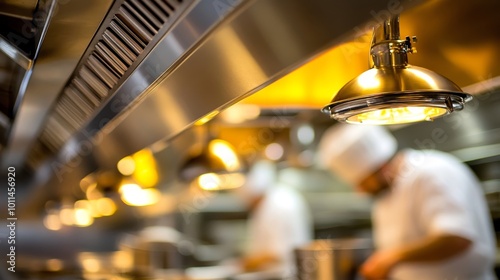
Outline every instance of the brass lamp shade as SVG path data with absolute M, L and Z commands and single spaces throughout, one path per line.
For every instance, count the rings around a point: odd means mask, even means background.
M 366 71 L 346 84 L 334 97 L 330 104 L 327 105 L 321 110 L 340 122 L 382 125 L 408 123 L 420 121 L 431 121 L 436 118 L 464 109 L 464 104 L 472 99 L 471 95 L 464 93 L 456 84 L 444 77 L 434 72 L 424 68 L 408 65 L 407 60 L 407 52 L 414 52 L 409 36 L 404 40 L 399 40 L 399 18 L 397 17 L 386 22 L 375 30 L 371 51 L 374 67 Z
M 213 157 L 209 154 L 205 152 L 201 154 L 194 157 L 189 158 L 181 167 L 179 171 L 180 179 L 187 182 L 193 180 L 199 176 L 203 174 L 210 173 L 214 173 L 221 174 L 233 172 L 234 171 L 228 171 L 222 161 L 217 158 Z
M 225 174 L 240 173 L 245 171 L 245 167 L 242 160 L 231 145 L 227 142 L 219 139 L 215 139 L 210 141 L 200 154 L 188 158 L 182 165 L 179 171 L 179 178 L 187 182 L 191 181 L 204 174 L 212 173 L 217 174 Z
M 446 115 L 454 111 L 463 109 L 465 103 L 473 97 L 465 93 L 455 84 L 446 78 L 434 72 L 424 68 L 409 65 L 403 68 L 371 68 L 346 84 L 333 99 L 331 103 L 323 107 L 323 112 L 328 113 L 337 120 L 350 123 L 381 124 L 407 123 L 418 121 L 428 121 L 440 116 Z

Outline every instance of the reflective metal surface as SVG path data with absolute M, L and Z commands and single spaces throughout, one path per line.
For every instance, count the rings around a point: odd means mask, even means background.
M 28 19 L 28 20 L 33 18 L 33 12 L 36 8 L 39 1 L 37 0 L 0 0 L 0 15 L 4 15 L 6 16 L 19 18 Z
M 193 1 L 178 2 L 170 0 L 166 2 L 160 2 L 165 6 L 158 6 L 152 1 L 136 2 L 132 1 L 116 2 L 101 25 L 100 29 L 93 39 L 69 82 L 63 90 L 48 117 L 47 123 L 40 136 L 39 145 L 48 149 L 52 155 L 58 152 L 66 142 L 85 126 L 99 111 L 104 110 L 111 99 L 127 100 L 121 108 L 114 107 L 110 119 L 117 115 L 135 99 L 142 92 L 136 92 L 137 96 L 123 96 L 124 91 L 119 89 L 126 79 L 134 72 L 136 68 L 159 40 L 162 35 L 172 27 Z M 154 14 L 149 15 L 154 23 L 153 27 L 150 22 L 143 17 L 141 13 L 146 13 L 145 4 L 153 5 Z
M 417 121 L 431 120 L 464 108 L 464 103 L 470 101 L 472 97 L 462 92 L 460 88 L 443 76 L 424 68 L 412 66 L 407 66 L 403 68 L 376 68 L 368 70 L 344 86 L 334 98 L 331 103 L 324 107 L 323 111 L 338 120 L 356 123 L 384 124 L 405 123 Z M 369 112 L 380 113 L 379 115 L 373 115 L 373 118 L 365 118 L 361 115 Z M 435 111 L 434 107 L 444 109 L 441 111 Z M 407 114 L 402 109 L 409 108 Z M 391 114 L 390 107 L 396 110 Z M 423 111 L 415 108 L 428 108 Z M 386 110 L 381 113 L 376 110 Z
M 315 280 L 334 279 L 359 280 L 358 271 L 362 265 L 374 251 L 374 247 L 371 239 L 354 238 L 350 239 L 323 239 L 316 240 L 309 244 L 301 247 L 295 250 L 298 273 L 297 280 Z
M 404 40 L 400 40 L 399 22 L 399 15 L 386 21 L 374 30 L 372 45 L 370 51 L 374 66 L 349 82 L 335 95 L 331 103 L 323 108 L 323 112 L 329 113 L 331 117 L 339 121 L 353 123 L 373 124 L 378 125 L 408 123 L 422 121 L 430 121 L 434 119 L 463 109 L 464 103 L 469 101 L 473 98 L 464 92 L 455 84 L 446 78 L 434 72 L 424 68 L 408 65 L 408 53 L 416 52 L 409 37 Z
M 54 7 L 58 10 L 51 19 L 43 42 L 40 47 L 39 53 L 29 79 L 22 86 L 23 96 L 18 105 L 18 109 L 15 115 L 15 119 L 10 132 L 6 150 L 2 154 L 2 165 L 21 166 L 25 160 L 27 153 L 30 151 L 37 136 L 53 103 L 77 64 L 100 23 L 110 6 L 111 1 L 98 1 L 84 2 L 73 0 L 59 3 Z
M 8 41 L 0 36 L 0 51 L 2 52 L 15 62 L 24 69 L 27 70 L 31 68 L 32 66 L 33 61 L 24 54 Z
M 337 102 L 341 100 L 346 100 L 380 94 L 394 94 L 404 92 L 439 92 L 462 93 L 462 89 L 446 78 L 427 69 L 415 66 L 411 66 L 406 68 L 372 69 L 365 72 L 360 76 L 346 84 L 345 88 L 338 93 L 332 101 Z
M 500 60 L 500 23 L 496 18 L 494 11 L 500 10 L 500 2 L 496 0 L 462 1 L 439 0 L 437 1 L 427 1 L 413 8 L 401 11 L 400 34 L 402 38 L 409 35 L 418 35 L 418 41 L 415 45 L 418 49 L 418 53 L 410 55 L 411 64 L 430 69 L 448 78 L 462 88 L 500 75 L 500 66 L 494 62 Z M 322 108 L 347 82 L 369 69 L 367 56 L 373 33 L 373 20 L 383 20 L 392 15 L 391 11 L 400 12 L 395 5 L 396 10 L 374 10 L 369 13 L 374 17 L 369 22 L 356 26 L 356 38 L 333 48 L 316 57 L 298 69 L 246 99 L 244 103 L 257 104 L 267 107 L 291 106 L 303 108 Z

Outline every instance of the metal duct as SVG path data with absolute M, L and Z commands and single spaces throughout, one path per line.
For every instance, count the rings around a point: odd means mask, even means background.
M 57 153 L 68 140 L 87 123 L 96 112 L 101 109 L 102 105 L 126 77 L 126 73 L 132 71 L 137 64 L 138 56 L 150 50 L 148 46 L 158 33 L 164 35 L 172 25 L 175 19 L 188 7 L 191 1 L 166 0 L 146 1 L 128 0 L 116 3 L 91 44 L 70 81 L 63 90 L 48 119 L 44 129 L 41 134 L 38 145 L 47 148 L 51 154 Z M 31 157 L 30 164 L 34 166 L 38 165 L 43 158 L 38 154 Z

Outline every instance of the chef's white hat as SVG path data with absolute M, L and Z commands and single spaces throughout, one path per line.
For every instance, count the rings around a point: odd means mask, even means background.
M 384 128 L 380 126 L 354 125 L 339 124 L 326 130 L 320 142 L 318 152 L 319 159 L 322 166 L 331 170 L 345 181 L 353 185 L 357 184 L 377 170 L 395 154 L 397 149 L 397 143 L 395 138 Z
M 277 178 L 277 167 L 275 163 L 267 160 L 261 160 L 253 164 L 246 178 L 246 182 L 240 189 L 248 195 L 255 196 L 260 195 L 267 191 L 271 187 L 276 184 Z

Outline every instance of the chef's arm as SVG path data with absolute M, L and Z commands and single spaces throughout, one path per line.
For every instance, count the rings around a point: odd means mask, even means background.
M 399 264 L 405 263 L 428 262 L 435 262 L 442 261 L 460 254 L 467 250 L 471 246 L 472 242 L 468 239 L 456 235 L 446 234 L 427 237 L 419 241 L 409 243 L 401 247 L 385 250 L 377 251 L 365 262 L 361 268 L 361 274 L 368 279 L 386 279 L 393 268 Z
M 265 266 L 279 262 L 279 258 L 272 254 L 268 253 L 267 254 L 263 254 L 253 255 L 248 256 L 243 259 L 243 267 L 245 271 L 255 271 L 263 269 Z
M 410 243 L 398 249 L 398 263 L 403 262 L 428 262 L 445 260 L 458 255 L 467 250 L 472 244 L 470 240 L 460 236 L 449 234 L 442 234 L 440 235 L 430 236 L 414 243 Z

